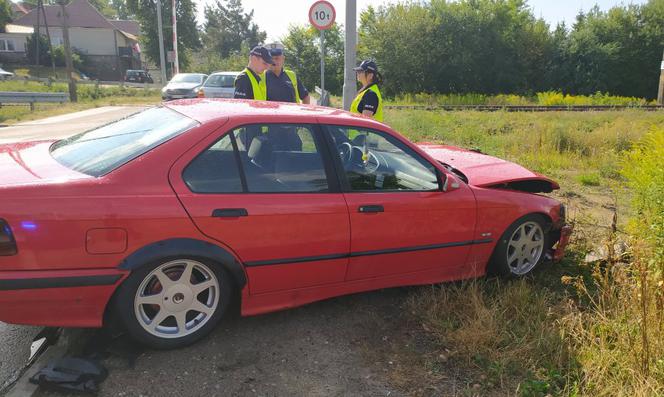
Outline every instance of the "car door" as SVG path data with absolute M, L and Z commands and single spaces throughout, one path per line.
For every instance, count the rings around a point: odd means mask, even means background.
M 230 247 L 245 265 L 251 294 L 315 286 L 344 281 L 347 268 L 350 237 L 347 208 L 336 179 L 328 176 L 333 174 L 327 150 L 321 150 L 321 133 L 308 125 L 280 124 L 256 124 L 236 128 L 195 148 L 175 164 L 169 176 L 178 196 L 198 228 L 206 235 Z
M 473 193 L 466 185 L 460 184 L 452 189 L 442 189 L 444 174 L 406 144 L 387 132 L 353 127 L 326 126 L 327 136 L 335 149 L 333 155 L 349 210 L 351 227 L 351 255 L 346 280 L 355 280 L 409 274 L 437 275 L 441 280 L 460 277 L 468 270 L 464 268 L 473 240 L 476 218 L 476 206 Z

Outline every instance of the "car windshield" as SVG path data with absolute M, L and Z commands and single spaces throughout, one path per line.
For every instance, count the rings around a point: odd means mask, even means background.
M 177 74 L 172 78 L 171 82 L 174 83 L 200 83 L 202 80 L 203 75 L 195 74 Z
M 206 80 L 205 85 L 207 87 L 217 87 L 230 88 L 234 87 L 235 76 L 231 75 L 212 75 Z
M 165 107 L 157 107 L 149 109 L 113 123 L 59 141 L 52 145 L 50 151 L 53 158 L 68 168 L 96 177 L 104 175 L 148 151 L 197 125 L 197 122 Z

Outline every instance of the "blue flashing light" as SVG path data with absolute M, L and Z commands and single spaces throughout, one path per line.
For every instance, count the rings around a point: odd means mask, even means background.
M 26 230 L 35 230 L 37 229 L 37 225 L 34 222 L 30 221 L 22 221 L 21 223 L 21 227 Z

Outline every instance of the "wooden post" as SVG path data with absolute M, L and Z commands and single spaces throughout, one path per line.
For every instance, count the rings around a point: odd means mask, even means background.
M 55 67 L 55 59 L 49 28 L 47 18 L 45 13 L 45 9 L 43 4 L 43 0 L 39 0 L 39 2 L 44 20 L 44 24 L 46 31 L 49 48 L 52 68 L 53 74 L 53 78 L 57 79 L 57 75 Z M 38 11 L 39 13 L 39 8 Z
M 63 19 L 63 34 L 65 50 L 66 72 L 68 77 L 69 83 L 69 93 L 71 102 L 77 102 L 77 95 L 76 84 L 73 78 L 73 68 L 71 50 L 68 28 L 68 17 L 66 11 L 65 5 L 67 0 L 59 0 L 60 5 Z

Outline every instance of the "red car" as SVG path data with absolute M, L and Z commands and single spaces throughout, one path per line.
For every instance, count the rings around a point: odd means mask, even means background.
M 19 324 L 74 327 L 101 327 L 108 318 L 118 318 L 133 338 L 156 348 L 171 348 L 189 344 L 207 334 L 224 314 L 233 295 L 239 297 L 243 316 L 285 309 L 336 296 L 389 287 L 426 284 L 477 277 L 489 272 L 515 277 L 530 273 L 544 258 L 561 259 L 570 229 L 565 224 L 565 208 L 557 200 L 538 194 L 559 188 L 555 182 L 512 163 L 469 150 L 433 144 L 415 145 L 382 123 L 334 109 L 272 102 L 196 99 L 172 102 L 64 140 L 0 145 L 0 321 Z

